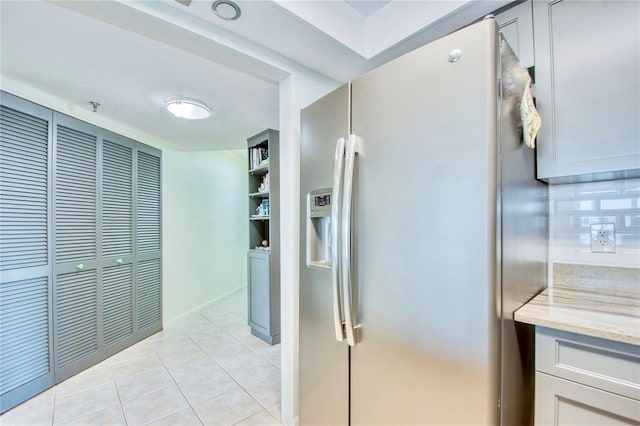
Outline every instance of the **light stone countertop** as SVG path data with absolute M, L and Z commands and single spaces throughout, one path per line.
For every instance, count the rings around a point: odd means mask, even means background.
M 515 321 L 582 334 L 636 345 L 640 345 L 640 282 L 637 278 L 637 270 L 622 268 L 612 268 L 603 274 L 602 267 L 585 267 L 573 265 L 554 264 L 554 286 L 545 290 L 515 312 Z M 594 279 L 594 270 L 602 281 L 598 284 Z M 621 274 L 632 279 L 616 280 Z M 572 278 L 566 272 L 578 272 Z

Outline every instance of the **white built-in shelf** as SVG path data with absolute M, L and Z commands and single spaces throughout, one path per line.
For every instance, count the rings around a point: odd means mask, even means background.
M 266 163 L 261 165 L 257 167 L 250 170 L 249 171 L 250 174 L 256 175 L 263 174 L 269 171 L 269 164 L 268 162 Z
M 271 250 L 267 250 L 254 248 L 253 249 L 249 249 L 250 252 L 263 253 L 271 254 Z
M 247 276 L 248 310 L 248 323 L 251 328 L 251 334 L 270 344 L 280 343 L 280 272 L 279 237 L 280 233 L 279 184 L 279 134 L 276 130 L 268 129 L 247 139 L 247 196 L 248 235 Z M 272 250 L 261 250 L 264 241 Z

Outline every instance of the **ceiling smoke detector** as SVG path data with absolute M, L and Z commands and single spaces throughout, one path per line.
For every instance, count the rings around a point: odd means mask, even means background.
M 237 20 L 241 15 L 241 9 L 237 4 L 230 0 L 217 0 L 213 2 L 211 7 L 216 16 L 224 20 L 230 21 Z
M 193 120 L 204 119 L 211 116 L 211 110 L 204 102 L 194 99 L 175 96 L 166 100 L 166 108 L 170 113 L 179 118 L 183 118 Z

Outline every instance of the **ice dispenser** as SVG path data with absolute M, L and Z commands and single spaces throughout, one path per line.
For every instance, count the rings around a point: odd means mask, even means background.
M 331 203 L 332 189 L 323 189 L 310 192 L 307 197 L 307 220 L 308 224 L 307 229 L 307 266 L 327 269 L 331 269 Z

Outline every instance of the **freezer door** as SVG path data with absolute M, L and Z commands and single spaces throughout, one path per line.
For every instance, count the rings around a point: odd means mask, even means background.
M 344 425 L 348 424 L 349 382 L 349 369 L 348 347 L 346 342 L 337 340 L 334 324 L 332 283 L 331 270 L 307 266 L 307 227 L 312 225 L 307 216 L 307 196 L 309 192 L 333 186 L 334 156 L 338 138 L 347 138 L 349 130 L 349 85 L 344 85 L 302 111 L 301 133 L 300 194 L 301 203 L 300 258 L 299 340 L 299 425 Z
M 487 20 L 439 40 L 387 64 L 352 83 L 352 132 L 361 138 L 361 151 L 357 154 L 354 198 L 353 263 L 358 338 L 351 350 L 351 425 L 490 425 L 498 422 L 499 304 L 496 246 L 496 159 L 497 105 L 496 40 L 497 30 L 494 20 Z

